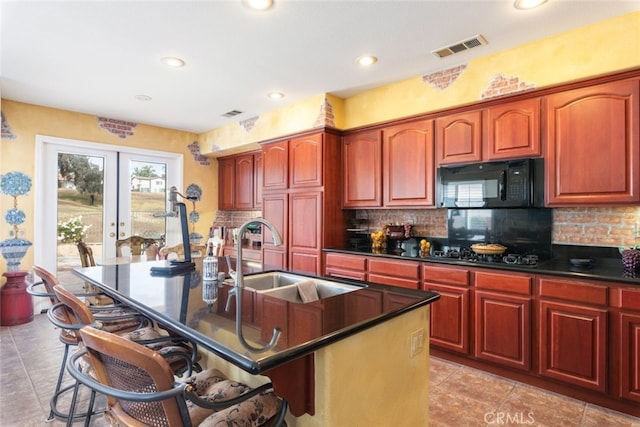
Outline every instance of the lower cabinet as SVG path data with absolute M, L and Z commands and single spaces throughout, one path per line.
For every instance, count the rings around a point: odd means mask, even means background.
M 423 290 L 438 292 L 441 298 L 431 305 L 430 318 L 430 345 L 463 354 L 470 354 L 470 339 L 469 335 L 470 321 L 470 307 L 469 270 L 452 267 L 443 267 L 424 264 L 422 268 Z
M 614 313 L 614 335 L 615 339 L 613 349 L 615 355 L 613 364 L 617 369 L 617 385 L 615 391 L 619 397 L 640 403 L 640 288 L 623 287 L 625 288 L 614 289 L 611 293 L 612 304 L 616 309 Z
M 533 304 L 532 289 L 533 276 L 527 275 L 507 274 L 476 271 L 474 277 L 475 290 L 474 345 L 474 354 L 476 358 L 498 363 L 502 365 L 528 371 L 531 367 L 531 352 L 532 308 Z
M 539 375 L 601 392 L 607 392 L 608 376 L 607 370 L 608 340 L 608 311 L 607 307 L 608 295 L 607 287 L 585 282 L 552 278 L 539 278 L 540 299 L 539 304 Z
M 420 263 L 415 261 L 408 261 L 388 259 L 375 257 L 368 258 L 368 281 L 375 283 L 414 289 L 419 289 L 420 285 Z

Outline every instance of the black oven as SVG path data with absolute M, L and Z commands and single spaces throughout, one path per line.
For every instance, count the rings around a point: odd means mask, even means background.
M 516 208 L 539 207 L 544 206 L 544 177 L 543 159 L 535 159 L 527 158 L 522 159 L 458 165 L 442 166 L 438 168 L 438 203 L 439 207 L 456 208 Z

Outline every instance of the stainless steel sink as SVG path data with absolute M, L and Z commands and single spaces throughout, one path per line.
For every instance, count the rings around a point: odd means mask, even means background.
M 298 282 L 309 280 L 313 281 L 315 284 L 319 299 L 323 299 L 350 292 L 363 288 L 360 286 L 318 279 L 312 279 L 302 276 L 298 276 L 300 280 Z M 303 303 L 298 290 L 298 285 L 294 283 L 294 284 L 256 291 L 260 294 L 297 303 Z
M 244 276 L 243 280 L 245 289 L 255 291 L 262 291 L 291 285 L 309 279 L 309 277 L 301 276 L 289 273 L 277 272 L 269 272 L 265 273 L 261 273 L 253 275 Z

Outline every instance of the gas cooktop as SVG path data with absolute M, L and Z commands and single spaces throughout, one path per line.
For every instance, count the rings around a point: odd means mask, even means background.
M 538 255 L 532 254 L 507 254 L 493 255 L 477 254 L 470 249 L 466 248 L 457 248 L 455 249 L 446 249 L 433 251 L 432 256 L 434 258 L 445 258 L 455 260 L 488 264 L 506 264 L 522 266 L 528 266 L 533 267 L 537 266 L 539 259 Z

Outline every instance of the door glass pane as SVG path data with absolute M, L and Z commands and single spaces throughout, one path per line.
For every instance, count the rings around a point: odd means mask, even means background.
M 129 165 L 130 177 L 130 196 L 131 234 L 156 239 L 160 245 L 165 240 L 166 221 L 165 211 L 166 207 L 166 175 L 167 167 L 166 163 L 135 161 L 131 160 Z
M 105 158 L 101 157 L 77 154 L 58 153 L 57 216 L 58 237 L 57 254 L 57 271 L 70 270 L 81 265 L 78 249 L 76 245 L 78 241 L 83 241 L 92 249 L 95 259 L 102 258 L 103 240 L 103 207 Z

